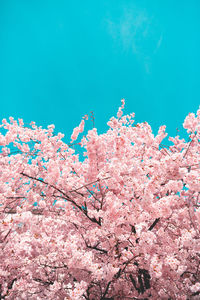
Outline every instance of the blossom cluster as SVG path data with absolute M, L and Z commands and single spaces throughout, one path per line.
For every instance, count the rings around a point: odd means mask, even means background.
M 22 119 L 16 120 L 12 118 L 2 120 L 0 139 L 0 278 L 0 299 L 32 299 L 95 300 L 112 299 L 192 299 L 200 294 L 200 131 L 200 109 L 196 114 L 190 113 L 186 118 L 183 125 L 189 135 L 189 142 L 177 136 L 169 138 L 173 145 L 168 147 L 161 144 L 166 135 L 166 126 L 160 127 L 156 136 L 153 135 L 150 125 L 145 122 L 133 126 L 135 114 L 123 115 L 125 100 L 123 99 L 116 118 L 112 117 L 108 122 L 109 130 L 99 136 L 96 128 L 90 129 L 77 145 L 85 149 L 83 161 L 81 161 L 74 145 L 63 142 L 64 134 L 54 134 L 54 125 L 49 125 L 46 130 L 32 122 L 27 126 Z M 83 131 L 88 116 L 84 116 L 79 126 L 73 130 L 71 138 L 73 143 Z

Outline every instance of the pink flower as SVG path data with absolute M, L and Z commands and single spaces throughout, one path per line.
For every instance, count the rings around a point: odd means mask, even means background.
M 78 127 L 74 128 L 73 132 L 71 136 L 71 140 L 73 141 L 77 140 L 79 133 L 82 133 L 84 131 L 84 127 L 85 123 L 84 120 L 82 120 Z

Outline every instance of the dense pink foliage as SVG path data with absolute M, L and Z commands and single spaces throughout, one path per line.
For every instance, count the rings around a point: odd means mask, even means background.
M 150 126 L 146 122 L 133 126 L 134 114 L 123 116 L 124 101 L 123 99 L 116 118 L 112 117 L 108 123 L 109 129 L 105 134 L 98 135 L 96 127 L 88 131 L 87 136 L 83 136 L 80 145 L 86 149 L 84 161 L 80 161 L 72 145 L 62 142 L 63 134 L 53 135 L 54 126 L 50 125 L 47 130 L 36 126 L 33 121 L 27 128 L 21 119 L 17 121 L 12 118 L 2 121 L 0 139 L 1 150 L 0 161 L 0 299 L 78 299 L 98 300 L 115 299 L 192 299 L 200 293 L 200 210 L 199 206 L 200 180 L 200 110 L 195 114 L 188 114 L 183 125 L 190 137 L 188 142 L 178 136 L 170 139 L 174 145 L 167 147 L 162 146 L 161 142 L 166 137 L 165 126 L 160 127 L 158 134 L 154 137 Z M 74 129 L 71 140 L 75 141 L 84 129 L 84 120 Z M 33 206 L 36 201 L 38 206 Z

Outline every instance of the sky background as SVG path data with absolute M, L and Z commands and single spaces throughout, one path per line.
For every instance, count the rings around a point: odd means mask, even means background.
M 176 136 L 176 127 L 181 130 L 184 119 L 189 112 L 196 112 L 200 103 L 200 61 L 199 57 L 200 49 L 200 0 L 150 0 L 78 0 L 58 0 L 54 1 L 48 0 L 0 0 L 0 120 L 12 116 L 16 118 L 23 118 L 27 124 L 34 120 L 38 126 L 45 127 L 50 124 L 55 124 L 57 132 L 65 133 L 64 141 L 69 142 L 74 127 L 78 126 L 83 116 L 93 110 L 95 118 L 95 126 L 100 134 L 108 130 L 107 121 L 116 114 L 122 98 L 126 99 L 125 114 L 135 112 L 136 123 L 147 121 L 152 127 L 154 135 L 158 130 L 159 126 L 165 125 L 170 136 Z M 86 129 L 92 129 L 92 122 L 89 118 Z

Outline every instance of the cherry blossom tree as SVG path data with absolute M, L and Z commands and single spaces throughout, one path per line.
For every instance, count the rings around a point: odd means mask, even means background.
M 80 133 L 84 132 L 85 116 L 78 127 L 74 129 L 69 145 L 63 142 L 63 133 L 54 134 L 54 126 L 50 125 L 46 130 L 36 126 L 34 122 L 26 127 L 21 118 L 17 121 L 12 118 L 2 120 L 0 139 L 0 274 L 0 299 L 84 299 L 88 300 L 125 299 L 195 299 L 200 293 L 200 210 L 199 206 L 200 180 L 200 108 L 196 114 L 190 113 L 186 118 L 183 125 L 189 136 L 188 142 L 178 136 L 169 138 L 173 146 L 165 146 L 161 143 L 167 135 L 165 126 L 160 127 L 157 136 L 153 135 L 150 125 L 145 122 L 134 126 L 134 113 L 123 116 L 124 98 L 116 118 L 112 117 L 108 122 L 109 130 L 104 134 L 98 135 L 96 127 L 90 130 L 77 142 Z M 86 150 L 82 162 L 76 150 L 75 143 Z

